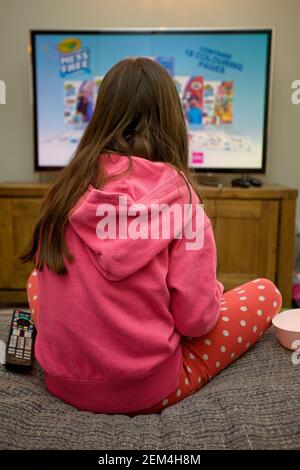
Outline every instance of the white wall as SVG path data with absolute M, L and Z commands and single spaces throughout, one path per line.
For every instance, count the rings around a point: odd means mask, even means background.
M 276 29 L 275 46 L 274 75 L 272 98 L 271 133 L 266 180 L 300 188 L 300 105 L 296 106 L 291 103 L 291 82 L 300 78 L 300 0 L 124 0 L 0 0 L 0 79 L 5 80 L 7 88 L 7 105 L 0 105 L 0 181 L 37 181 L 41 176 L 33 171 L 33 161 L 32 114 L 29 96 L 29 64 L 27 50 L 30 29 L 39 28 L 138 27 L 156 26 L 175 27 L 259 27 L 272 26 Z

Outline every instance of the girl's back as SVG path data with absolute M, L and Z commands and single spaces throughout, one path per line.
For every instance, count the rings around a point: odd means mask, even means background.
M 45 267 L 38 275 L 40 308 L 36 355 L 45 372 L 45 381 L 49 391 L 80 409 L 102 412 L 126 412 L 151 406 L 176 389 L 182 362 L 179 334 L 204 334 L 216 321 L 221 292 L 216 289 L 213 268 L 214 264 L 213 253 L 208 249 L 208 255 L 201 265 L 193 266 L 196 251 L 185 251 L 185 239 L 175 239 L 176 223 L 169 237 L 162 238 L 162 215 L 153 211 L 156 204 L 165 210 L 164 216 L 169 214 L 169 208 L 180 207 L 189 202 L 189 192 L 184 178 L 164 163 L 156 163 L 137 157 L 131 157 L 131 169 L 126 175 L 112 181 L 99 190 L 90 186 L 72 210 L 66 230 L 66 241 L 71 252 L 76 254 L 75 261 L 67 263 L 68 275 L 59 275 Z M 124 170 L 128 161 L 127 157 L 119 155 L 101 156 L 108 175 Z M 206 273 L 209 266 L 213 282 L 212 289 L 199 290 L 202 273 Z M 208 248 L 213 241 L 208 231 L 204 238 Z M 161 236 L 152 240 L 151 235 L 158 226 Z M 143 234 L 143 238 L 135 239 L 134 229 Z M 193 202 L 198 200 L 193 191 Z M 205 216 L 207 228 L 211 225 Z M 138 224 L 136 215 L 141 214 Z M 210 303 L 213 295 L 215 302 Z

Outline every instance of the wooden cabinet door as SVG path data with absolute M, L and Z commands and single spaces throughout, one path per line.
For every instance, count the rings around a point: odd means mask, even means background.
M 37 220 L 41 203 L 41 200 L 37 198 L 0 198 L 0 289 L 25 289 L 27 278 L 33 268 L 33 263 L 29 263 L 23 264 L 18 258 L 30 239 L 33 231 L 34 225 Z
M 279 202 L 270 200 L 209 200 L 205 201 L 205 208 L 212 221 L 215 235 L 218 253 L 218 277 L 227 290 L 257 277 L 266 277 L 274 281 L 276 274 L 277 229 L 278 225 Z
M 226 290 L 257 277 L 266 277 L 275 281 L 276 268 L 277 234 L 279 206 L 279 201 L 270 200 L 206 199 L 205 208 L 213 224 L 218 253 L 218 277 L 224 285 Z M 32 263 L 22 264 L 17 257 L 23 250 L 32 235 L 33 228 L 38 216 L 41 202 L 39 198 L 5 198 L 0 198 L 0 289 L 25 289 L 27 278 L 33 268 Z

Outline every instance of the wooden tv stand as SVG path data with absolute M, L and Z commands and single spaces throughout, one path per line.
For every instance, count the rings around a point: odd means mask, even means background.
M 284 306 L 290 306 L 292 282 L 295 230 L 295 211 L 297 190 L 278 185 L 266 185 L 260 188 L 239 188 L 225 187 L 221 189 L 202 186 L 202 193 L 206 209 L 213 223 L 218 251 L 218 277 L 224 284 L 226 290 L 257 277 L 266 277 L 274 281 L 282 293 Z M 17 258 L 30 236 L 39 211 L 41 200 L 51 184 L 31 183 L 1 183 L 0 191 L 0 304 L 19 304 L 26 303 L 25 285 L 27 277 L 32 269 L 32 265 L 21 263 Z

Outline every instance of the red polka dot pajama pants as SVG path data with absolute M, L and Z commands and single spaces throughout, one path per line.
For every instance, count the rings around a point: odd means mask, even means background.
M 186 337 L 181 337 L 181 345 L 183 357 L 183 364 L 176 390 L 156 404 L 146 409 L 126 414 L 133 416 L 140 414 L 158 413 L 165 408 L 178 402 L 197 391 L 202 387 L 213 377 L 243 354 L 258 341 L 271 324 L 272 319 L 280 310 L 282 303 L 281 294 L 274 284 L 267 279 L 259 278 L 241 285 L 224 293 L 221 305 L 220 317 L 215 326 L 209 333 L 203 336 L 194 338 Z M 29 304 L 34 322 L 38 325 L 37 276 L 35 270 L 30 276 L 27 283 L 27 289 Z

